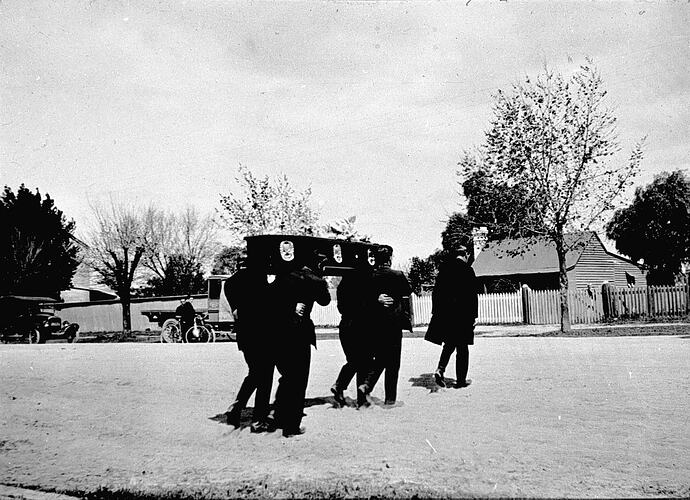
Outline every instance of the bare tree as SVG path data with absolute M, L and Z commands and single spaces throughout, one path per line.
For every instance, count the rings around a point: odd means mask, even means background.
M 519 199 L 503 201 L 503 220 L 533 237 L 543 236 L 554 242 L 558 256 L 562 331 L 571 330 L 567 296 L 568 282 L 565 257 L 568 250 L 579 243 L 576 238 L 566 240 L 563 234 L 587 231 L 617 204 L 637 173 L 642 157 L 642 142 L 635 147 L 626 161 L 615 161 L 613 157 L 620 149 L 616 134 L 616 118 L 605 102 L 606 93 L 600 73 L 589 62 L 568 78 L 547 69 L 534 80 L 529 79 L 514 85 L 510 92 L 499 92 L 495 97 L 493 118 L 477 157 L 463 159 L 459 174 L 466 179 L 479 173 L 505 193 L 519 192 Z M 478 224 L 491 226 L 498 222 L 494 220 L 475 220 Z M 517 210 L 521 216 L 510 218 L 510 212 Z
M 180 213 L 165 212 L 161 210 L 152 209 L 147 212 L 147 219 L 146 223 L 150 231 L 150 243 L 143 259 L 143 266 L 159 279 L 164 280 L 167 272 L 180 266 L 170 266 L 171 259 L 178 261 L 182 260 L 186 262 L 189 268 L 209 268 L 219 247 L 216 239 L 218 234 L 218 226 L 211 215 L 201 215 L 196 208 L 188 206 Z
M 102 282 L 117 292 L 122 305 L 122 317 L 123 337 L 131 336 L 131 316 L 130 309 L 132 285 L 140 270 L 140 263 L 151 241 L 150 221 L 154 216 L 155 210 L 151 208 L 143 210 L 110 200 L 109 206 L 92 205 L 95 222 L 95 226 L 87 238 L 88 247 L 86 261 L 100 276 Z

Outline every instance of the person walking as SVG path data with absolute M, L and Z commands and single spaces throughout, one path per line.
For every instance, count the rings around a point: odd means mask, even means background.
M 272 301 L 270 310 L 264 313 L 274 315 L 278 333 L 276 337 L 276 366 L 281 376 L 277 390 L 274 405 L 274 413 L 275 427 L 283 429 L 283 436 L 289 437 L 305 433 L 301 423 L 304 407 L 304 402 L 309 375 L 311 356 L 311 345 L 316 346 L 315 328 L 310 316 L 314 302 L 324 306 L 328 305 L 331 299 L 327 283 L 321 276 L 321 268 L 326 256 L 317 255 L 315 259 L 314 269 L 306 266 L 292 270 L 287 270 L 277 274 L 271 287 Z
M 346 406 L 344 392 L 355 376 L 357 386 L 363 384 L 370 368 L 373 355 L 365 337 L 367 319 L 365 294 L 369 275 L 364 271 L 355 271 L 342 277 L 337 289 L 337 307 L 342 316 L 339 325 L 339 339 L 347 362 L 342 366 L 335 383 L 331 388 L 335 401 L 341 406 Z M 358 407 L 366 403 L 358 391 Z
M 238 271 L 225 281 L 223 291 L 230 306 L 235 320 L 235 330 L 238 349 L 242 352 L 249 371 L 242 383 L 234 401 L 226 411 L 227 423 L 236 427 L 240 426 L 242 413 L 251 396 L 256 391 L 250 428 L 253 433 L 265 432 L 269 430 L 268 416 L 274 369 L 273 353 L 270 348 L 274 331 L 265 314 L 264 309 L 268 299 L 268 285 L 265 274 L 250 270 L 247 266 L 245 254 L 238 261 Z
M 391 269 L 392 257 L 392 247 L 385 245 L 377 248 L 376 259 L 377 267 L 369 281 L 368 292 L 370 329 L 374 332 L 373 337 L 374 361 L 364 383 L 358 386 L 358 399 L 364 399 L 370 394 L 385 369 L 384 389 L 386 405 L 391 406 L 397 402 L 397 386 L 400 364 L 403 328 L 412 332 L 411 315 L 409 305 L 411 290 L 408 280 L 402 272 Z
M 432 316 L 425 336 L 426 340 L 439 345 L 443 344 L 442 350 L 437 368 L 434 374 L 435 382 L 442 387 L 446 387 L 445 370 L 454 351 L 456 352 L 456 377 L 455 388 L 467 387 L 472 382 L 467 377 L 469 362 L 469 345 L 474 345 L 474 327 L 478 313 L 477 279 L 473 269 L 469 264 L 469 253 L 467 247 L 462 245 L 453 251 L 449 251 L 448 257 L 440 266 L 432 294 Z

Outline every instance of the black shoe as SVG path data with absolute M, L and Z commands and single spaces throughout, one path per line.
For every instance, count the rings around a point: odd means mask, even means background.
M 283 432 L 283 436 L 287 438 L 304 434 L 306 432 L 305 427 L 302 426 L 297 428 L 284 429 Z
M 435 383 L 441 387 L 446 387 L 446 384 L 444 379 L 443 372 L 439 370 L 437 370 L 434 374 Z
M 467 379 L 463 382 L 457 382 L 453 387 L 457 389 L 462 388 L 469 387 L 467 386 L 471 385 L 472 381 L 471 379 Z
M 334 397 L 335 402 L 339 405 L 341 406 L 345 406 L 346 405 L 346 401 L 344 396 L 343 391 L 339 390 L 336 386 L 334 386 L 330 389 Z

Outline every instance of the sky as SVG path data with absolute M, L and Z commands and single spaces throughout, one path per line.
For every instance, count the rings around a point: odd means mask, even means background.
M 298 190 L 311 187 L 313 201 L 325 222 L 356 215 L 358 231 L 394 247 L 398 263 L 415 256 L 425 257 L 440 247 L 440 234 L 449 215 L 461 208 L 456 171 L 461 154 L 480 145 L 491 118 L 492 95 L 527 76 L 535 76 L 546 66 L 568 75 L 590 58 L 600 70 L 617 116 L 622 163 L 638 139 L 648 137 L 638 186 L 647 184 L 660 172 L 681 169 L 690 174 L 690 3 L 686 1 L 573 2 L 475 1 L 335 1 L 285 2 L 236 1 L 4 0 L 0 3 L 0 184 L 16 190 L 21 183 L 49 194 L 67 217 L 77 222 L 77 235 L 91 224 L 92 204 L 114 200 L 139 206 L 151 203 L 176 212 L 189 205 L 210 213 L 220 208 L 219 197 L 237 190 L 238 165 L 242 164 L 258 175 L 285 175 Z

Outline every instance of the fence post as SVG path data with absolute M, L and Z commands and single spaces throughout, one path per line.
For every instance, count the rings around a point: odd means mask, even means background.
M 647 295 L 647 314 L 650 319 L 654 316 L 654 295 L 653 290 L 651 286 L 647 285 L 646 289 Z
M 523 319 L 523 323 L 528 324 L 530 320 L 530 312 L 529 293 L 529 289 L 528 285 L 524 284 L 521 288 L 522 307 Z
M 602 302 L 604 318 L 607 321 L 612 320 L 614 312 L 612 306 L 613 301 L 612 298 L 612 286 L 609 282 L 604 282 L 602 286 Z

